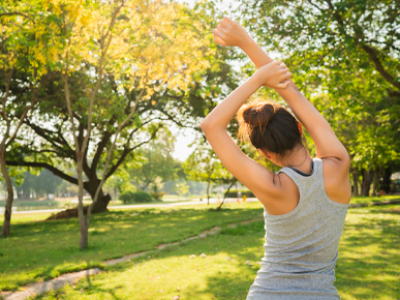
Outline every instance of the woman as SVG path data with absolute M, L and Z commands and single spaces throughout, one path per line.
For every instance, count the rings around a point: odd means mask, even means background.
M 224 46 L 238 46 L 250 57 L 258 69 L 251 78 L 232 93 L 205 118 L 201 126 L 209 142 L 225 167 L 242 183 L 249 188 L 263 205 L 266 224 L 266 232 L 265 255 L 262 260 L 262 265 L 248 294 L 247 300 L 281 300 L 322 300 L 341 299 L 334 285 L 335 279 L 335 267 L 338 254 L 338 245 L 351 196 L 349 174 L 350 158 L 345 148 L 338 139 L 327 121 L 299 91 L 291 80 L 291 74 L 283 63 L 274 61 L 255 43 L 242 27 L 225 17 L 213 32 L 215 42 Z M 244 154 L 227 133 L 226 128 L 230 121 L 237 113 L 240 126 L 239 133 L 246 135 L 255 148 L 269 160 L 282 168 L 277 175 Z M 296 118 L 284 108 L 275 103 L 259 102 L 243 106 L 247 99 L 262 86 L 267 86 L 276 90 L 295 114 Z M 302 123 L 315 143 L 316 157 L 312 158 L 302 144 Z

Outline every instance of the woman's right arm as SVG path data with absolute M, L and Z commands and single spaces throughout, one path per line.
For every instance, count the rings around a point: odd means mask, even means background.
M 347 172 L 350 163 L 350 159 L 346 149 L 338 139 L 330 125 L 326 120 L 308 100 L 301 93 L 291 80 L 286 89 L 275 89 L 286 102 L 299 120 L 303 125 L 311 136 L 316 147 L 317 157 L 322 158 L 332 158 L 339 163 L 341 168 Z M 226 17 L 225 17 L 214 32 L 214 36 L 217 36 L 216 41 L 225 46 L 238 46 L 245 52 L 258 68 L 273 61 L 255 42 L 246 32 L 242 27 Z

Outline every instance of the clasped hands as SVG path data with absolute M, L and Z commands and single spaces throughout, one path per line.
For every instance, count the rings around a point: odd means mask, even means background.
M 224 17 L 219 23 L 216 29 L 213 30 L 214 42 L 223 46 L 236 46 L 241 48 L 248 47 L 253 43 L 255 44 L 254 40 L 250 37 L 243 27 L 226 17 Z M 289 85 L 292 74 L 283 62 L 279 61 L 274 61 L 267 64 L 258 69 L 253 75 L 259 81 L 260 85 L 276 89 L 284 89 Z

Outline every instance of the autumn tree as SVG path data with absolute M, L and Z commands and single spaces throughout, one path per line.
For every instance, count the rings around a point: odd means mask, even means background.
M 216 52 L 209 29 L 213 28 L 217 11 L 212 3 L 204 3 L 196 5 L 193 10 L 175 4 L 158 6 L 154 4 L 149 8 L 156 9 L 154 20 L 146 17 L 144 6 L 136 13 L 144 15 L 137 20 L 129 19 L 137 25 L 143 23 L 138 30 L 131 30 L 132 35 L 121 41 L 125 43 L 120 48 L 112 44 L 122 40 L 122 34 L 111 44 L 114 50 L 113 58 L 123 57 L 111 62 L 117 69 L 105 68 L 100 88 L 93 105 L 92 128 L 83 161 L 84 189 L 94 198 L 103 177 L 106 181 L 127 161 L 134 161 L 139 147 L 155 138 L 156 130 L 162 122 L 173 122 L 179 126 L 198 128 L 199 118 L 204 117 L 217 94 L 224 95 L 224 88 L 230 88 L 235 82 L 231 75 L 230 66 L 224 63 L 225 57 Z M 13 154 L 14 159 L 7 164 L 45 168 L 62 178 L 74 184 L 78 184 L 77 178 L 64 170 L 65 165 L 72 166 L 78 161 L 70 132 L 71 127 L 65 102 L 62 73 L 53 72 L 53 79 L 46 87 L 39 109 L 36 114 L 25 119 L 25 124 L 30 127 L 34 134 L 25 134 L 26 139 Z M 78 140 L 82 140 L 87 127 L 87 109 L 90 98 L 88 92 L 92 90 L 97 75 L 94 60 L 99 55 L 92 49 L 88 52 L 82 50 L 85 46 L 98 47 L 99 39 L 94 37 L 78 47 L 82 53 L 89 53 L 91 58 L 84 61 L 71 64 L 68 78 L 72 109 L 78 136 Z M 100 189 L 98 193 L 98 199 L 92 207 L 94 212 L 105 211 L 111 198 Z M 135 111 L 122 128 L 119 137 L 115 139 L 117 124 L 132 113 L 131 106 L 135 107 Z M 107 156 L 106 152 L 115 141 L 115 147 L 109 163 L 109 168 L 104 168 Z M 164 15 L 169 15 L 167 23 L 163 24 L 156 21 Z M 117 18 L 118 25 L 124 28 L 119 22 L 123 22 L 126 18 Z M 154 72 L 161 72 L 162 76 L 158 80 Z M 97 31 L 91 28 L 87 38 Z M 106 175 L 101 177 L 100 172 L 107 170 Z M 143 73 L 147 67 L 151 72 Z M 143 101 L 137 101 L 142 94 Z M 133 65 L 127 69 L 128 62 Z M 145 85 L 143 79 L 148 79 Z M 142 89 L 138 84 L 144 84 Z
M 53 17 L 51 14 L 38 14 L 38 11 L 45 10 L 48 3 L 44 1 L 35 6 L 30 6 L 20 2 L 10 1 L 4 1 L 0 7 L 0 95 L 1 99 L 0 116 L 0 131 L 3 135 L 0 139 L 0 168 L 6 185 L 7 195 L 5 207 L 4 222 L 2 228 L 2 236 L 10 236 L 11 209 L 14 197 L 11 178 L 7 168 L 8 158 L 8 153 L 19 136 L 20 131 L 26 117 L 34 109 L 43 86 L 52 77 L 48 75 L 47 68 L 48 64 L 55 56 L 55 46 L 48 43 L 55 33 L 47 25 L 47 21 Z M 27 77 L 29 82 L 26 82 Z

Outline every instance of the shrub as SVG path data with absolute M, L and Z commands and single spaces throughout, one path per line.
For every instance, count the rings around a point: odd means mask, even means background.
M 232 198 L 238 197 L 238 193 L 240 190 L 242 196 L 246 195 L 248 197 L 255 197 L 253 193 L 250 190 L 246 189 L 232 189 L 228 191 L 230 192 L 226 192 L 223 194 L 227 197 Z
M 152 201 L 152 197 L 149 193 L 142 191 L 133 192 L 131 191 L 127 191 L 120 195 L 119 199 L 123 201 L 125 203 L 123 204 L 132 203 L 147 203 Z
M 124 204 L 130 203 L 134 202 L 134 192 L 127 190 L 129 191 L 126 191 L 119 196 L 119 199 L 123 201 Z
M 138 191 L 134 193 L 134 202 L 139 203 L 147 203 L 152 201 L 152 198 L 150 194 L 144 191 Z
M 150 194 L 155 201 L 159 201 L 163 199 L 162 198 L 165 194 L 165 192 L 156 191 L 152 191 L 151 193 L 150 191 Z

